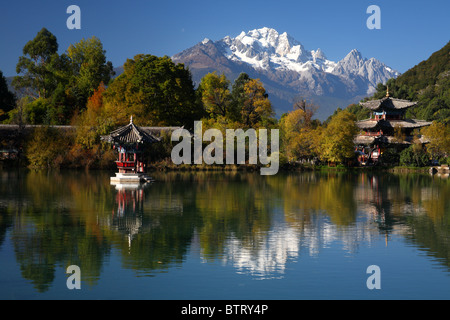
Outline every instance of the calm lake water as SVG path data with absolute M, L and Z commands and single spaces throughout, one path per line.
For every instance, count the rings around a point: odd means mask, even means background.
M 436 176 L 418 175 L 323 173 L 280 173 L 275 176 L 261 176 L 257 173 L 226 173 L 186 172 L 152 173 L 157 182 L 136 188 L 123 188 L 109 184 L 111 172 L 62 171 L 58 172 L 0 171 L 0 299 L 215 299 L 290 300 L 313 299 L 450 299 L 450 179 Z M 68 290 L 66 283 L 69 275 L 65 269 L 70 265 L 79 265 L 81 273 L 81 290 Z M 380 289 L 369 290 L 367 267 L 378 265 Z

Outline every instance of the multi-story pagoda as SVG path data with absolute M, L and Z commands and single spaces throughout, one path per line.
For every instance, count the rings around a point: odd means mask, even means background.
M 358 160 L 361 164 L 376 163 L 379 157 L 388 146 L 396 146 L 400 150 L 412 144 L 414 139 L 414 130 L 430 125 L 432 123 L 425 120 L 405 119 L 405 114 L 407 109 L 416 105 L 417 102 L 393 98 L 389 97 L 389 91 L 387 91 L 386 97 L 378 100 L 371 100 L 360 104 L 371 111 L 371 117 L 366 120 L 358 121 L 357 125 L 361 131 L 355 140 L 359 154 Z M 427 142 L 421 137 L 421 143 Z
M 130 124 L 113 131 L 108 135 L 100 137 L 102 140 L 111 143 L 118 152 L 118 159 L 116 163 L 118 170 L 115 177 L 111 177 L 111 182 L 124 183 L 136 183 L 148 179 L 145 175 L 144 152 L 147 147 L 152 144 L 160 141 L 160 139 L 145 131 L 133 123 L 133 119 L 131 115 Z

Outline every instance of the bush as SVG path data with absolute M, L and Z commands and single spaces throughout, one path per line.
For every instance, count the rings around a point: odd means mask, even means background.
M 65 154 L 69 147 L 69 142 L 70 140 L 66 135 L 51 127 L 42 126 L 35 129 L 32 135 L 32 139 L 27 144 L 27 150 L 26 154 L 30 167 L 35 168 L 59 168 L 65 160 Z
M 427 166 L 429 163 L 429 157 L 427 153 L 420 147 L 415 145 L 413 145 L 403 150 L 400 154 L 400 165 L 407 166 L 420 167 Z
M 400 161 L 400 156 L 398 152 L 395 148 L 387 148 L 382 154 L 380 158 L 380 160 L 383 164 L 390 165 L 398 165 Z

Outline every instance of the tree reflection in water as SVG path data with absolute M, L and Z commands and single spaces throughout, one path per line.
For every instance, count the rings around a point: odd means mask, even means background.
M 103 264 L 111 254 L 119 255 L 123 268 L 133 270 L 137 276 L 154 276 L 175 266 L 181 267 L 190 253 L 197 253 L 201 261 L 208 263 L 217 261 L 258 279 L 279 278 L 284 276 L 287 264 L 300 259 L 302 251 L 311 256 L 319 256 L 324 249 L 332 247 L 347 254 L 357 254 L 360 249 L 374 241 L 389 241 L 390 237 L 397 236 L 425 250 L 449 271 L 450 195 L 449 180 L 423 175 L 316 173 L 280 173 L 275 176 L 263 177 L 256 173 L 234 172 L 184 172 L 154 173 L 157 183 L 129 188 L 109 185 L 109 173 L 95 172 L 1 172 L 0 197 L 0 245 L 4 245 L 6 236 L 10 238 L 23 278 L 30 280 L 39 292 L 47 291 L 53 284 L 56 270 L 72 264 L 79 265 L 82 271 L 82 281 L 94 287 L 102 273 Z

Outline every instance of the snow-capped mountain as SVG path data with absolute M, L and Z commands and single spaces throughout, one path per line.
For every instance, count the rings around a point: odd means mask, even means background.
M 275 108 L 281 113 L 292 109 L 292 102 L 295 97 L 302 97 L 311 99 L 321 107 L 318 114 L 319 118 L 325 118 L 338 107 L 345 107 L 349 104 L 373 93 L 378 83 L 385 83 L 389 78 L 396 77 L 400 74 L 374 58 L 366 59 L 355 48 L 341 60 L 336 62 L 328 60 L 324 52 L 320 49 L 309 51 L 299 42 L 285 32 L 280 34 L 275 29 L 264 28 L 243 32 L 234 38 L 227 36 L 217 41 L 206 39 L 194 46 L 172 57 L 175 63 L 185 63 L 192 72 L 194 81 L 198 83 L 206 73 L 214 71 L 225 74 L 229 80 L 233 81 L 242 72 L 247 72 L 251 78 L 260 78 L 264 85 Z
M 242 61 L 251 65 L 255 68 L 263 69 L 290 70 L 298 72 L 302 72 L 311 67 L 324 71 L 330 71 L 335 65 L 335 63 L 327 60 L 323 52 L 319 49 L 316 51 L 307 51 L 301 44 L 286 33 L 279 34 L 275 29 L 263 28 L 262 29 L 252 30 L 247 33 L 243 32 L 235 38 L 225 37 L 222 41 L 226 46 L 228 58 L 235 61 Z

